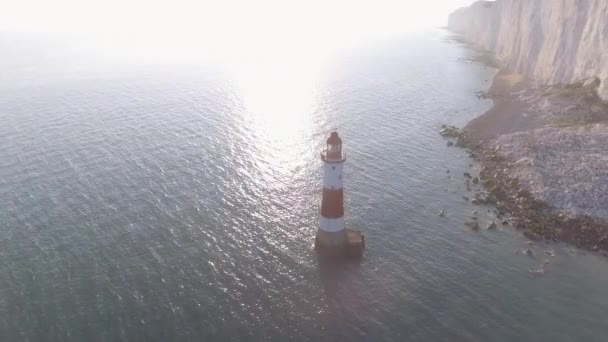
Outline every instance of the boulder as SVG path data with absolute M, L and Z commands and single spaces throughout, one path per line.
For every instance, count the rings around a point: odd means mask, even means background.
M 522 189 L 517 192 L 517 197 L 520 198 L 529 198 L 531 197 L 531 193 L 529 191 Z
M 465 225 L 466 226 L 470 228 L 475 231 L 478 231 L 480 228 L 480 226 L 478 222 L 466 222 Z
M 494 187 L 490 189 L 490 195 L 497 199 L 499 201 L 504 201 L 508 196 L 508 194 L 501 188 L 497 186 L 494 186 Z
M 525 236 L 530 239 L 535 241 L 539 241 L 541 238 L 542 237 L 538 234 L 528 229 L 523 232 L 524 236 Z
M 457 127 L 453 126 L 447 126 L 443 128 L 439 132 L 442 136 L 456 138 L 460 136 L 460 131 Z

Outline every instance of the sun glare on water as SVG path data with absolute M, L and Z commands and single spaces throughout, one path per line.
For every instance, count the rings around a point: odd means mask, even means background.
M 396 0 L 319 0 L 297 1 L 263 0 L 254 1 L 240 0 L 195 1 L 191 0 L 162 1 L 146 0 L 110 0 L 100 1 L 62 0 L 52 1 L 25 0 L 5 4 L 0 15 L 0 32 L 21 32 L 80 36 L 104 55 L 139 56 L 133 60 L 149 62 L 157 59 L 177 63 L 221 65 L 233 78 L 242 103 L 251 119 L 268 141 L 278 142 L 275 146 L 288 146 L 280 143 L 313 129 L 312 113 L 317 109 L 318 81 L 328 60 L 340 49 L 385 36 L 402 34 L 426 28 L 444 25 L 449 11 L 470 1 L 464 0 L 436 0 L 418 1 Z

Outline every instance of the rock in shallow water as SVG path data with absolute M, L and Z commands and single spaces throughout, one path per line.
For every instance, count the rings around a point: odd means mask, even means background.
M 470 228 L 475 231 L 478 231 L 480 228 L 480 226 L 478 222 L 466 222 L 465 225 L 466 226 Z

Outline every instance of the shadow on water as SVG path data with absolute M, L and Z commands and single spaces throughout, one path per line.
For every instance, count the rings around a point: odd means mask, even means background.
M 351 338 L 365 336 L 365 321 L 362 319 L 358 319 L 359 313 L 364 313 L 367 307 L 366 302 L 367 294 L 363 292 L 365 281 L 361 266 L 364 258 L 354 259 L 341 258 L 343 259 L 318 257 L 318 267 L 321 284 L 324 291 L 328 317 L 328 324 L 329 330 L 326 336 L 335 339 Z
M 328 300 L 339 299 L 337 296 L 340 294 L 341 287 L 345 286 L 345 281 L 354 280 L 353 278 L 357 278 L 361 276 L 360 272 L 362 259 L 332 258 L 323 258 L 319 257 L 318 262 L 320 278 Z

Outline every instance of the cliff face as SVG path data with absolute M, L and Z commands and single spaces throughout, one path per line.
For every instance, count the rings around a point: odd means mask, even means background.
M 608 0 L 499 0 L 495 1 L 478 1 L 469 7 L 460 9 L 450 15 L 448 27 L 461 35 L 468 42 L 480 48 L 493 52 L 500 63 L 507 69 L 523 73 L 540 82 L 548 84 L 570 84 L 593 79 L 599 80 L 598 94 L 604 101 L 608 101 Z

